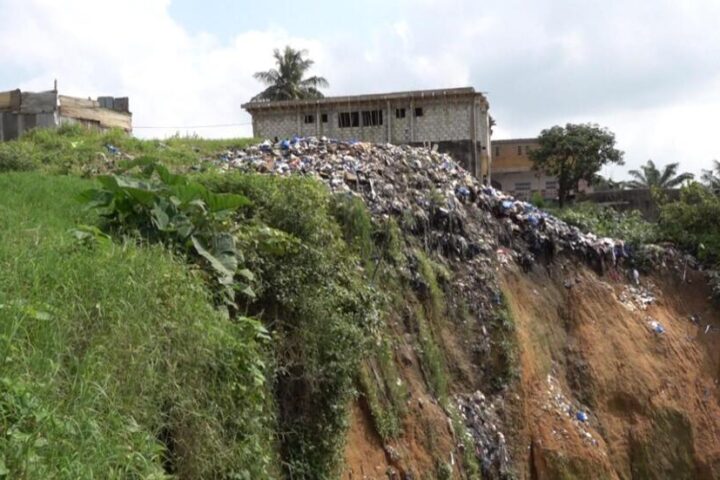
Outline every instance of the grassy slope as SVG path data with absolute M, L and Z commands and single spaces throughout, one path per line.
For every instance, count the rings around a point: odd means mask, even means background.
M 260 355 L 253 325 L 226 321 L 213 310 L 201 281 L 161 248 L 129 245 L 89 246 L 77 244 L 67 230 L 81 223 L 93 222 L 72 198 L 90 182 L 68 177 L 48 177 L 33 173 L 0 174 L 0 433 L 0 478 L 163 478 L 165 466 L 184 478 L 208 478 L 233 472 L 257 478 L 258 472 L 243 471 L 243 465 L 255 465 L 261 470 L 269 461 L 264 428 L 263 390 L 258 384 Z M 173 458 L 165 458 L 163 441 L 170 446 Z M 236 412 L 237 418 L 223 418 L 227 411 Z
M 219 154 L 229 149 L 241 148 L 253 143 L 254 139 L 204 139 L 193 137 L 173 137 L 162 140 L 141 140 L 127 135 L 119 130 L 104 132 L 90 131 L 79 126 L 66 125 L 56 130 L 32 130 L 17 141 L 0 143 L 0 172 L 39 169 L 49 173 L 75 174 L 90 175 L 103 172 L 117 160 L 122 160 L 127 155 L 135 156 L 151 155 L 166 165 L 183 168 L 198 165 L 201 158 L 214 158 Z M 115 147 L 120 153 L 112 153 L 108 147 Z

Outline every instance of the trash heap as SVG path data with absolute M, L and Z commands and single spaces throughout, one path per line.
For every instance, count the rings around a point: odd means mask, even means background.
M 402 224 L 416 234 L 429 235 L 429 248 L 439 248 L 445 255 L 469 259 L 481 254 L 488 258 L 500 246 L 508 248 L 515 261 L 528 268 L 540 257 L 551 257 L 563 251 L 570 251 L 603 273 L 608 266 L 617 266 L 633 255 L 621 240 L 599 237 L 591 233 L 585 233 L 524 201 L 518 200 L 491 187 L 483 185 L 449 156 L 427 148 L 356 142 L 340 142 L 324 138 L 306 137 L 273 143 L 267 141 L 252 147 L 224 152 L 215 162 L 222 169 L 248 171 L 281 175 L 303 175 L 319 178 L 333 191 L 362 196 L 373 215 L 394 215 L 402 218 Z M 672 248 L 654 247 L 647 252 L 662 267 L 680 264 L 688 265 L 689 259 Z

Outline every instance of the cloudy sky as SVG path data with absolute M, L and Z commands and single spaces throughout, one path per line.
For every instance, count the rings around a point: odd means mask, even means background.
M 372 0 L 340 1 L 143 0 L 0 0 L 0 91 L 19 87 L 31 90 L 50 89 L 56 77 L 63 93 L 82 96 L 130 95 L 137 136 L 162 137 L 178 132 L 214 136 L 250 136 L 250 118 L 239 106 L 261 89 L 251 73 L 272 67 L 271 51 L 286 44 L 307 49 L 316 63 L 314 71 L 330 80 L 329 94 L 355 94 L 393 90 L 470 86 L 487 93 L 497 125 L 495 138 L 535 136 L 544 127 L 570 122 L 594 122 L 612 129 L 626 155 L 626 165 L 605 171 L 617 179 L 651 157 L 659 164 L 680 161 L 683 168 L 697 173 L 720 155 L 717 139 L 720 109 L 720 0 Z

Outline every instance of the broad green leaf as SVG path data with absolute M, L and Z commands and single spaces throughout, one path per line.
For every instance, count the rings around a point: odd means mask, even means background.
M 223 258 L 222 260 L 214 255 L 209 250 L 205 248 L 197 237 L 193 236 L 191 238 L 194 247 L 199 255 L 200 255 L 208 261 L 216 273 L 221 284 L 226 285 L 232 284 L 234 276 L 234 270 L 229 268 L 223 261 L 223 260 L 227 261 L 227 257 Z
M 152 209 L 151 212 L 153 218 L 153 222 L 159 230 L 164 231 L 167 229 L 170 222 L 170 219 L 168 215 L 160 206 L 156 204 Z

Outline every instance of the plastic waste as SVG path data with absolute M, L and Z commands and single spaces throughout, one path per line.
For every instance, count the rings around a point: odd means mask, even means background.
M 586 412 L 582 411 L 578 411 L 576 414 L 576 419 L 579 421 L 584 423 L 585 422 L 588 420 L 588 415 Z

